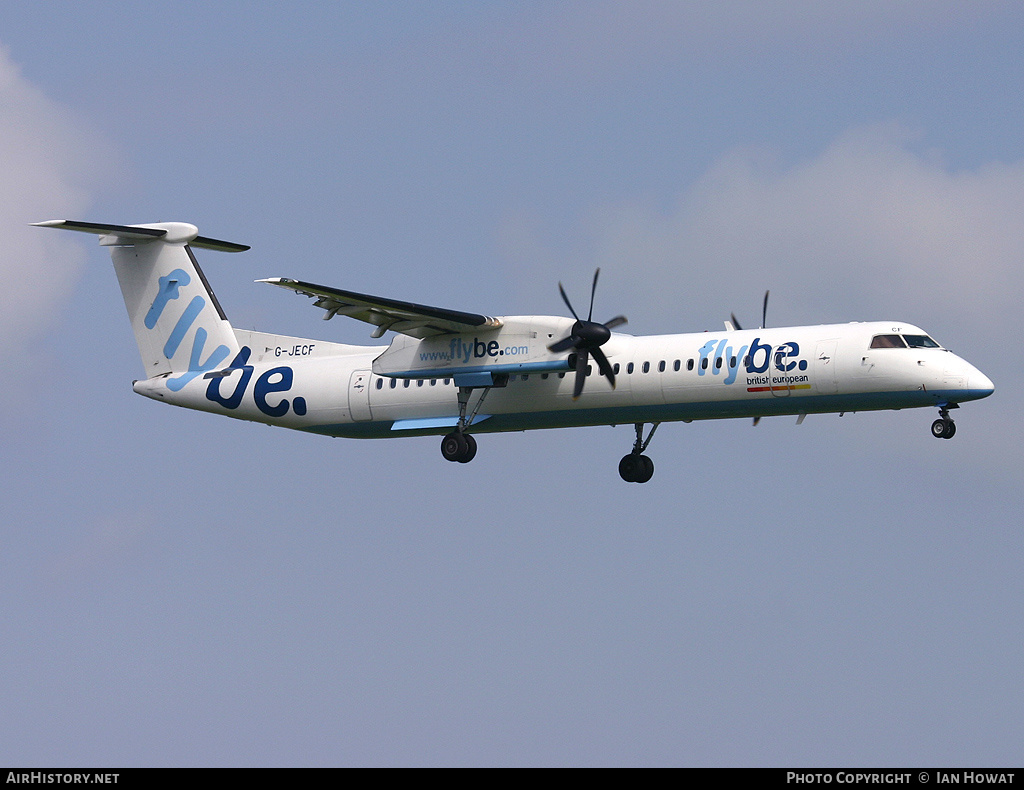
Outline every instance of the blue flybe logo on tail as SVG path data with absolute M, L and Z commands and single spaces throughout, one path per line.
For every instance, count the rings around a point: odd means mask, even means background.
M 168 379 L 167 386 L 171 391 L 177 392 L 202 373 L 215 369 L 231 352 L 226 345 L 218 345 L 204 361 L 202 357 L 208 336 L 207 330 L 200 326 L 195 332 L 187 371 L 178 376 Z M 179 299 L 180 289 L 191 282 L 190 274 L 179 268 L 158 279 L 158 293 L 144 319 L 145 328 L 153 330 L 170 301 Z M 204 297 L 196 295 L 188 304 L 169 335 L 163 349 L 164 356 L 169 360 L 173 358 L 187 333 L 208 303 Z

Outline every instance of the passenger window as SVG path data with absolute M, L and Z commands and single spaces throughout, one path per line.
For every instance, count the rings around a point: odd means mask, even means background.
M 431 379 L 430 382 L 430 386 L 436 386 L 437 380 L 435 379 Z
M 730 368 L 735 368 L 737 365 L 737 358 L 733 355 L 730 360 Z
M 391 379 L 390 380 L 390 388 L 394 389 L 395 388 L 397 387 L 397 379 L 393 378 Z
M 691 372 L 694 368 L 694 361 L 692 358 L 687 360 L 687 370 Z
M 680 372 L 681 364 L 681 360 L 678 359 L 674 361 L 674 371 L 678 372 L 679 370 Z
M 422 379 L 418 379 L 417 381 L 417 385 L 418 387 L 422 387 L 424 384 L 424 380 Z
M 718 357 L 715 361 L 715 365 L 716 369 L 720 369 L 722 366 L 723 359 L 722 357 Z
M 379 378 L 376 381 L 376 387 L 378 390 L 382 389 L 383 385 L 383 379 Z
M 642 370 L 645 374 L 649 372 L 650 368 L 650 363 L 647 361 L 645 361 L 642 366 Z
M 620 364 L 616 362 L 613 366 L 613 374 L 618 375 L 620 371 Z
M 874 349 L 893 348 L 906 348 L 905 343 L 899 335 L 891 334 L 889 335 L 877 335 L 871 340 L 870 348 Z
M 630 362 L 627 366 L 627 374 L 632 374 L 634 370 L 634 363 Z
M 701 360 L 701 367 L 704 371 L 708 368 L 709 362 L 707 358 L 705 356 L 705 358 Z
M 665 361 L 660 361 L 659 364 L 658 368 L 659 372 L 664 372 L 666 367 L 666 365 Z
M 406 378 L 403 382 L 403 387 L 405 388 L 409 388 L 411 384 L 411 380 Z

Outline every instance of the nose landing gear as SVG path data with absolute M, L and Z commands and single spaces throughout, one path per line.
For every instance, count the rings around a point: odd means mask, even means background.
M 948 408 L 955 408 L 955 404 L 947 407 L 943 407 L 939 409 L 940 418 L 934 421 L 931 426 L 931 433 L 936 438 L 950 439 L 956 434 L 956 427 L 954 421 L 949 417 Z

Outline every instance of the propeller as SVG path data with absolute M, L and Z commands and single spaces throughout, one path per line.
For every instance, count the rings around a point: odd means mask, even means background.
M 760 328 L 766 328 L 766 320 L 767 308 L 770 291 L 766 290 L 763 304 L 762 323 Z M 739 323 L 734 313 L 732 313 L 731 318 L 733 326 L 738 330 L 742 330 L 742 327 Z
M 770 291 L 766 290 L 764 298 L 761 329 L 765 328 L 766 324 L 766 318 L 767 308 Z M 733 312 L 731 316 L 733 326 L 738 330 L 743 330 L 736 318 Z M 758 416 L 754 416 L 752 425 L 756 427 L 759 423 L 762 417 Z
M 548 346 L 549 351 L 556 353 L 572 349 L 575 357 L 575 379 L 572 399 L 578 399 L 583 389 L 590 356 L 597 362 L 600 371 L 609 381 L 612 387 L 615 388 L 615 374 L 606 356 L 600 347 L 610 338 L 612 329 L 628 322 L 624 316 L 619 315 L 602 324 L 592 321 L 593 305 L 600 268 L 597 268 L 593 280 L 589 312 L 586 320 L 581 319 L 574 309 L 560 281 L 559 290 L 563 300 L 576 320 L 568 336 Z

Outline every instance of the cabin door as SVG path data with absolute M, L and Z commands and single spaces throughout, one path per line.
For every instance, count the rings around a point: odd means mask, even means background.
M 838 392 L 836 363 L 836 356 L 838 340 L 832 339 L 817 343 L 814 360 L 815 377 L 817 385 L 817 391 L 822 394 L 834 394 Z
M 349 410 L 353 421 L 366 421 L 372 418 L 370 406 L 370 390 L 371 370 L 356 370 L 351 374 L 348 392 Z

